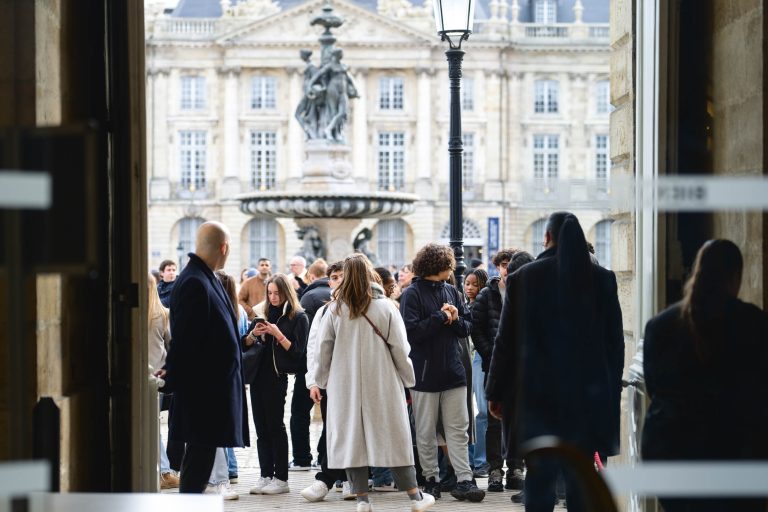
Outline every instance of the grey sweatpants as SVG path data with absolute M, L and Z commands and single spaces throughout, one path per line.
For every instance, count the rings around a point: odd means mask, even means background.
M 389 468 L 393 476 L 394 481 L 399 491 L 407 491 L 417 487 L 416 473 L 414 466 L 402 466 L 398 467 Z M 355 494 L 364 494 L 368 493 L 368 467 L 359 467 L 357 468 L 347 468 L 346 473 L 351 486 L 351 492 Z
M 440 412 L 449 456 L 459 482 L 472 479 L 472 474 L 468 460 L 468 425 L 467 394 L 466 385 L 441 392 L 423 392 L 411 390 L 416 433 L 416 440 L 420 463 L 423 471 L 423 476 L 428 480 L 433 477 L 438 481 L 439 475 L 437 449 L 437 426 L 438 414 Z

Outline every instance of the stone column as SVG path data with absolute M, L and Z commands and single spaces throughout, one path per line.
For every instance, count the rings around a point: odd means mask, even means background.
M 418 153 L 416 157 L 417 167 L 417 174 L 414 192 L 423 199 L 433 197 L 433 185 L 431 177 L 433 166 L 433 136 L 432 132 L 433 118 L 431 106 L 432 102 L 433 81 L 435 77 L 435 70 L 428 68 L 416 68 L 417 75 L 418 105 L 416 131 L 416 145 Z
M 149 71 L 149 81 L 150 87 L 147 93 L 147 103 L 149 104 L 147 124 L 151 131 L 151 135 L 147 142 L 148 146 L 147 157 L 150 172 L 149 199 L 154 200 L 166 200 L 170 198 L 170 191 L 169 168 L 170 164 L 169 153 L 168 109 L 169 85 L 169 70 L 156 68 Z
M 352 75 L 359 97 L 351 101 L 352 117 L 351 135 L 348 125 L 346 137 L 349 142 L 351 140 L 353 149 L 352 156 L 353 172 L 352 177 L 355 182 L 366 189 L 370 186 L 369 180 L 372 173 L 368 172 L 369 163 L 368 158 L 368 117 L 367 112 L 368 100 L 368 80 L 369 72 L 368 68 L 357 68 Z
M 303 70 L 298 67 L 287 68 L 289 85 L 288 98 L 288 108 L 284 110 L 288 111 L 288 124 L 287 129 L 288 151 L 281 151 L 287 158 L 285 167 L 278 162 L 278 181 L 284 181 L 280 178 L 286 175 L 285 188 L 289 189 L 299 184 L 302 175 L 301 170 L 305 156 L 303 148 L 305 147 L 305 135 L 301 127 L 294 117 L 295 111 L 303 96 Z
M 239 164 L 239 91 L 240 67 L 227 67 L 221 69 L 220 73 L 224 78 L 223 139 L 223 145 L 222 164 L 224 172 L 219 175 L 223 175 L 221 197 L 228 197 L 242 192 Z
M 495 70 L 487 70 L 479 75 L 483 77 L 481 86 L 477 88 L 477 95 L 479 107 L 483 107 L 487 115 L 487 125 L 485 140 L 485 163 L 484 167 L 485 177 L 483 184 L 484 190 L 482 199 L 486 201 L 503 201 L 503 191 L 501 175 L 503 158 L 502 153 L 502 109 L 503 92 L 501 88 L 501 70 Z

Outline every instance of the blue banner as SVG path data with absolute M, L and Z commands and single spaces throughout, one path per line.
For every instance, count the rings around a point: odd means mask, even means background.
M 487 269 L 490 276 L 498 275 L 498 272 L 492 262 L 492 257 L 500 248 L 500 240 L 499 217 L 488 217 L 487 248 Z

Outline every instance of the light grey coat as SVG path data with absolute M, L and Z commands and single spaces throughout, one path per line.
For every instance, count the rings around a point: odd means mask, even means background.
M 324 315 L 318 341 L 316 383 L 327 391 L 327 406 L 326 431 L 328 467 L 340 469 L 371 466 L 380 467 L 392 467 L 409 466 L 414 464 L 410 426 L 405 399 L 404 387 L 412 387 L 415 383 L 414 369 L 408 355 L 410 351 L 405 328 L 400 314 L 393 302 L 385 297 L 381 287 L 374 285 L 374 299 L 365 313 L 387 339 L 386 344 L 363 316 L 350 320 L 348 307 L 335 302 L 328 305 L 329 311 Z

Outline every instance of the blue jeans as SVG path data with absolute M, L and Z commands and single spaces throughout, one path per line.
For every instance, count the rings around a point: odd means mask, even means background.
M 159 467 L 161 475 L 168 473 L 171 471 L 169 460 L 167 454 L 165 445 L 162 439 L 162 436 L 158 427 L 159 443 L 159 449 L 160 463 Z M 163 393 L 158 393 L 158 406 L 162 403 L 163 397 Z
M 475 420 L 475 432 L 476 442 L 474 446 L 472 464 L 474 468 L 479 468 L 487 464 L 486 453 L 486 432 L 488 424 L 488 406 L 485 396 L 484 385 L 485 375 L 482 369 L 482 360 L 480 354 L 476 352 L 472 364 L 472 386 L 478 411 Z
M 226 453 L 228 468 L 228 473 L 230 477 L 238 475 L 238 469 L 237 460 L 233 448 L 227 447 L 225 451 Z
M 390 485 L 393 481 L 393 477 L 391 472 L 389 468 L 381 467 L 371 467 L 372 478 L 374 486 L 379 486 Z

